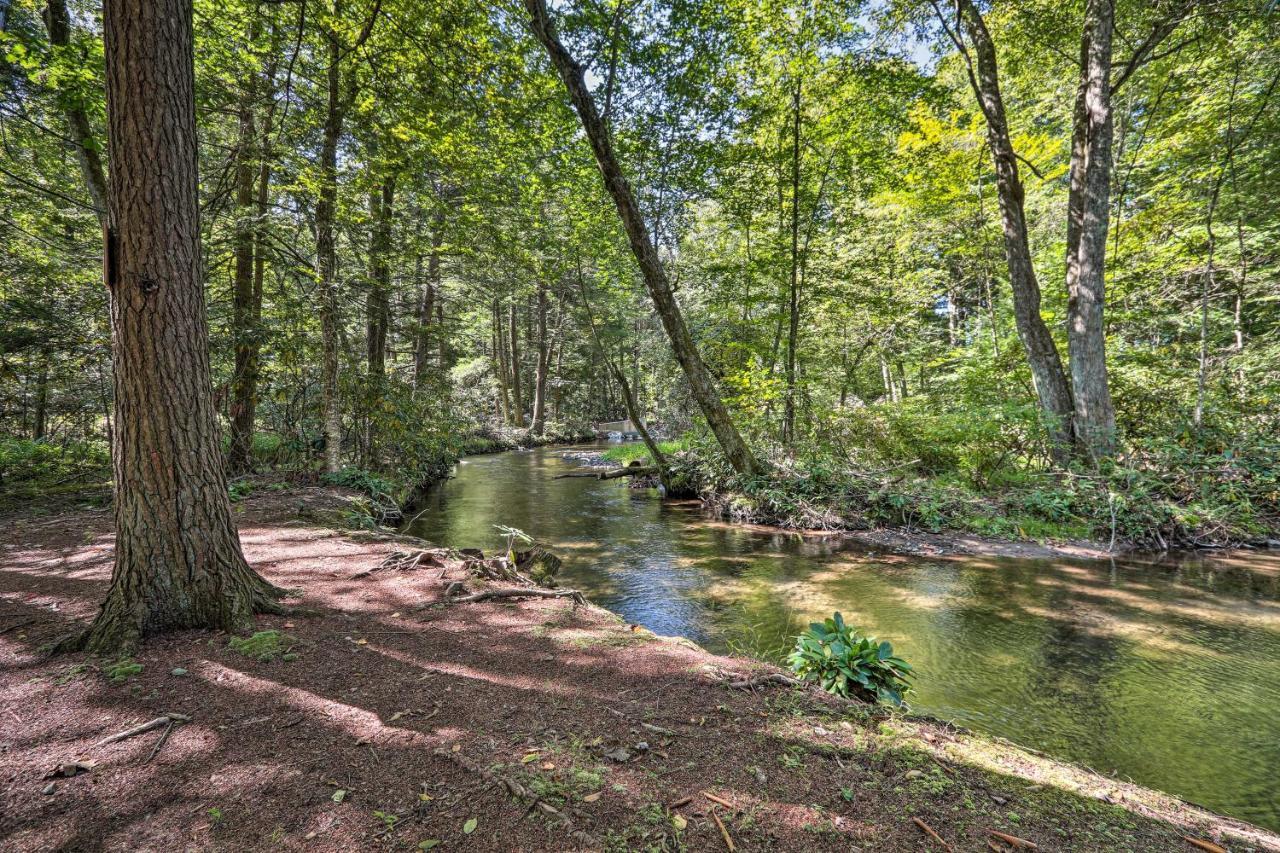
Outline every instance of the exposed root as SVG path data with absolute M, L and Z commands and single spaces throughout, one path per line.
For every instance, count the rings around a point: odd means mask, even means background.
M 396 551 L 391 553 L 376 566 L 352 575 L 352 580 L 367 577 L 382 571 L 413 571 L 425 565 L 436 568 L 445 567 L 449 551 L 442 549 L 419 549 L 415 551 Z
M 163 716 L 159 717 L 142 724 L 106 737 L 93 744 L 91 748 L 96 748 L 136 736 L 163 726 L 171 727 L 176 723 L 185 723 L 191 720 L 190 716 L 174 712 L 168 712 Z M 167 739 L 167 734 L 163 737 Z
M 498 599 L 541 598 L 571 598 L 575 606 L 587 604 L 585 598 L 580 591 L 571 589 L 546 589 L 533 586 L 527 587 L 515 587 L 490 589 L 467 595 L 457 595 L 458 591 L 464 590 L 463 583 L 455 581 L 449 584 L 444 593 L 443 603 L 450 604 L 474 603 Z
M 770 684 L 777 684 L 794 687 L 801 686 L 805 683 L 803 680 L 785 675 L 781 673 L 767 673 L 765 674 L 725 682 L 725 686 L 732 689 L 751 690 Z

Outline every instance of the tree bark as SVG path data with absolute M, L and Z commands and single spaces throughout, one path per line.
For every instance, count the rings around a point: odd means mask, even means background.
M 1113 455 L 1115 446 L 1115 416 L 1108 384 L 1103 317 L 1105 298 L 1105 259 L 1110 205 L 1113 123 L 1111 100 L 1112 37 L 1114 28 L 1114 0 L 1088 0 L 1081 52 L 1083 78 L 1077 99 L 1073 142 L 1068 227 L 1068 246 L 1077 245 L 1074 261 L 1067 259 L 1068 307 L 1067 326 L 1074 409 L 1074 432 L 1079 445 L 1094 461 Z
M 584 79 L 583 69 L 564 48 L 556 35 L 544 0 L 525 0 L 532 31 L 543 45 L 567 89 L 571 100 L 580 118 L 606 185 L 614 201 L 644 281 L 693 394 L 730 464 L 737 473 L 750 475 L 761 474 L 764 470 L 738 432 L 690 334 L 659 256 Z
M 87 633 L 68 645 L 113 654 L 133 647 L 144 636 L 166 630 L 197 627 L 239 631 L 251 629 L 253 612 L 279 609 L 274 600 L 282 594 L 253 571 L 243 557 L 230 509 L 212 395 L 201 266 L 194 94 L 192 7 L 190 0 L 107 0 L 104 7 L 110 172 L 108 188 L 108 234 L 104 272 L 111 299 L 115 395 L 113 444 L 116 536 L 112 581 L 101 611 Z
M 535 368 L 534 394 L 531 427 L 531 433 L 536 436 L 540 436 L 544 433 L 545 419 L 546 393 L 550 355 L 547 321 L 548 303 L 546 285 L 539 281 L 536 297 L 537 358 Z
M 337 150 L 343 123 L 341 67 L 342 47 L 337 33 L 330 25 L 325 32 L 327 59 L 326 81 L 327 95 L 319 163 L 320 169 L 320 185 L 315 213 L 317 241 L 316 255 L 322 346 L 321 375 L 325 464 L 326 472 L 335 473 L 342 468 L 342 423 L 339 379 L 340 363 L 339 340 L 339 303 L 335 227 L 337 192 Z
M 1058 349 L 1040 313 L 1041 293 L 1032 262 L 1024 206 L 1025 195 L 1010 135 L 1001 92 L 994 44 L 983 19 L 971 0 L 956 0 L 961 26 L 951 34 L 969 62 L 968 77 L 987 124 L 987 138 L 996 174 L 997 193 L 1002 220 L 1005 250 L 1013 298 L 1016 327 L 1027 357 L 1048 434 L 1051 454 L 1057 464 L 1065 464 L 1071 459 L 1073 402 Z M 971 59 L 963 41 L 963 35 L 972 43 L 974 55 Z

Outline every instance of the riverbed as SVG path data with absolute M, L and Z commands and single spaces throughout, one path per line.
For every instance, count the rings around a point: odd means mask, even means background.
M 919 672 L 911 708 L 1143 784 L 1272 829 L 1280 829 L 1280 554 L 1260 552 L 1094 561 L 996 558 L 922 558 L 880 553 L 844 537 L 744 527 L 708 518 L 694 502 L 664 502 L 651 490 L 630 490 L 625 482 L 553 478 L 580 465 L 559 447 L 466 458 L 457 466 L 456 476 L 428 493 L 409 532 L 443 545 L 492 549 L 504 540 L 496 525 L 519 528 L 565 557 L 561 583 L 583 590 L 595 602 L 659 634 L 684 636 L 714 651 L 739 653 L 781 662 L 799 630 L 838 609 L 848 621 L 892 644 Z

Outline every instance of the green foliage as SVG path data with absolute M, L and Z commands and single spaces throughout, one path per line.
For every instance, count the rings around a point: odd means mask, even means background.
M 291 650 L 295 642 L 293 638 L 274 629 L 254 633 L 248 637 L 232 637 L 229 642 L 229 648 L 238 653 L 265 663 L 278 658 L 290 659 Z
M 891 644 L 863 635 L 845 623 L 841 614 L 837 612 L 822 623 L 812 623 L 809 629 L 797 638 L 796 645 L 788 659 L 792 670 L 805 679 L 817 681 L 824 690 L 846 698 L 855 697 L 874 702 L 886 702 L 898 707 L 902 704 L 904 695 L 910 690 L 911 666 L 893 654 Z

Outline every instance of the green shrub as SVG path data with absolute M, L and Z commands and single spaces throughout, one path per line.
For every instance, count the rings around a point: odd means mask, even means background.
M 862 634 L 845 623 L 841 614 L 837 612 L 822 623 L 812 623 L 809 630 L 797 637 L 796 645 L 788 659 L 792 670 L 805 679 L 817 681 L 827 692 L 848 698 L 854 697 L 873 702 L 888 702 L 899 707 L 910 688 L 911 666 L 893 654 L 891 644 Z

